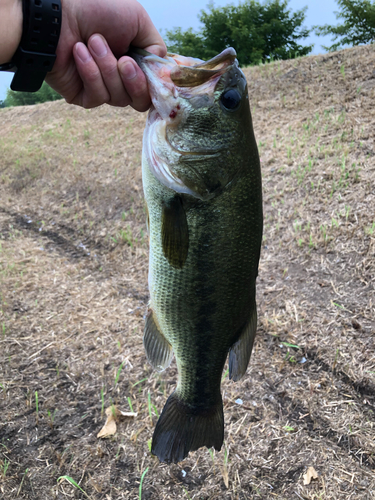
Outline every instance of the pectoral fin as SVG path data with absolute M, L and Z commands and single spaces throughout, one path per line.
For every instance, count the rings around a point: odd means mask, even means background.
M 256 306 L 254 303 L 253 311 L 248 322 L 245 326 L 238 340 L 231 346 L 229 353 L 229 378 L 237 382 L 245 373 L 250 359 L 257 326 L 257 313 Z
M 175 196 L 168 204 L 164 205 L 162 213 L 162 240 L 163 252 L 171 266 L 180 269 L 182 268 L 187 258 L 189 243 L 189 234 L 187 220 L 181 197 Z
M 149 309 L 146 319 L 143 341 L 146 353 L 147 359 L 156 370 L 160 372 L 168 367 L 173 357 L 172 347 L 161 332 L 154 317 L 153 311 Z

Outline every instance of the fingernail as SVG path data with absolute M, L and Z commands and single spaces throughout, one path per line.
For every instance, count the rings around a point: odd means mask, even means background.
M 121 66 L 121 71 L 123 78 L 127 80 L 131 80 L 135 78 L 137 73 L 135 68 L 133 64 L 131 62 L 127 62 L 122 65 Z
M 103 40 L 99 35 L 96 35 L 91 38 L 89 43 L 90 47 L 97 57 L 104 57 L 107 53 L 107 48 Z
M 87 48 L 83 43 L 79 42 L 80 43 L 77 43 L 75 48 L 76 52 L 76 54 L 80 60 L 84 63 L 85 63 L 91 60 L 92 58 Z

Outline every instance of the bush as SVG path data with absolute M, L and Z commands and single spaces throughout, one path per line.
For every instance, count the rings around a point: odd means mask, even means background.
M 11 106 L 30 105 L 35 104 L 62 99 L 62 96 L 54 90 L 44 81 L 40 90 L 36 92 L 19 92 L 8 89 L 6 99 L 4 102 L 6 106 Z

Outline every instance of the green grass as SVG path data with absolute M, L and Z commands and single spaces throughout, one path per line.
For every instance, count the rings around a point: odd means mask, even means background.
M 127 399 L 129 406 L 131 412 L 134 413 L 133 407 L 132 404 L 131 399 L 128 395 Z
M 192 500 L 187 491 L 185 488 L 182 488 L 188 499 L 188 500 Z
M 142 498 L 142 491 L 143 483 L 145 476 L 149 469 L 148 466 L 143 473 L 142 472 L 139 488 L 139 500 L 143 499 Z
M 2 465 L 0 465 L 1 474 L 3 477 L 4 478 L 6 477 L 7 471 L 9 467 L 10 461 L 6 459 L 4 459 L 4 461 Z
M 371 226 L 366 227 L 365 229 L 365 233 L 370 236 L 374 234 L 375 228 L 375 221 L 374 221 Z
M 285 427 L 284 425 L 284 430 L 287 432 L 293 432 L 296 430 L 292 427 L 287 425 Z
M 148 378 L 143 378 L 143 379 L 133 384 L 132 387 L 134 387 L 148 380 Z
M 210 455 L 213 465 L 213 470 L 215 467 L 215 458 L 214 453 L 212 448 L 209 448 L 208 451 Z
M 55 417 L 57 412 L 57 409 L 55 409 L 52 414 L 49 409 L 48 411 L 47 409 L 48 419 L 48 423 L 51 429 L 53 429 Z
M 26 476 L 29 471 L 29 469 L 28 467 L 25 471 L 25 473 L 23 475 L 19 488 L 17 493 L 17 497 L 19 496 L 24 480 Z
M 153 409 L 156 415 L 158 419 L 159 418 L 159 414 L 155 405 L 151 403 L 151 395 L 149 391 L 148 394 L 148 410 L 151 423 L 153 423 L 152 412 Z
M 121 372 L 125 363 L 125 361 L 123 361 L 117 371 L 117 373 L 115 379 L 115 383 L 114 385 L 116 386 L 118 382 Z
M 61 480 L 65 480 L 67 481 L 82 492 L 87 498 L 90 498 L 88 494 L 82 489 L 72 477 L 65 475 L 64 476 L 60 476 L 57 480 L 57 482 L 60 482 Z
M 223 376 L 222 377 L 221 382 L 223 382 L 225 380 L 229 373 L 229 367 L 225 372 Z
M 289 342 L 281 342 L 281 344 L 287 347 L 295 348 L 296 349 L 300 349 L 301 347 L 297 345 L 288 343 Z

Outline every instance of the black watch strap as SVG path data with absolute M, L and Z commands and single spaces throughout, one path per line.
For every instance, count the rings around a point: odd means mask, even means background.
M 23 30 L 21 42 L 11 61 L 12 65 L 16 67 L 16 71 L 13 79 L 11 83 L 11 90 L 33 92 L 39 90 L 46 76 L 47 72 L 51 71 L 56 58 L 56 53 L 61 27 L 61 0 L 22 0 L 23 8 Z

